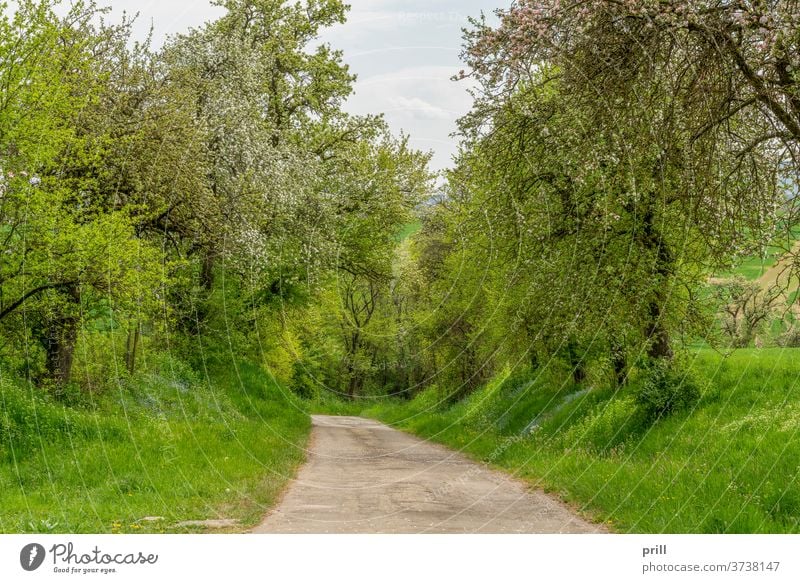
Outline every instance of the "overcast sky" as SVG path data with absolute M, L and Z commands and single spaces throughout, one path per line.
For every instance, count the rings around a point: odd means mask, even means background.
M 383 112 L 395 133 L 403 130 L 410 134 L 416 148 L 435 151 L 433 166 L 437 169 L 447 167 L 456 149 L 456 141 L 449 136 L 455 129 L 455 120 L 468 111 L 471 101 L 464 82 L 455 83 L 449 79 L 463 67 L 460 62 L 461 28 L 467 25 L 467 16 L 478 16 L 482 10 L 490 16 L 495 8 L 505 6 L 502 0 L 350 0 L 351 8 L 347 24 L 325 31 L 323 40 L 344 51 L 345 60 L 358 77 L 355 94 L 345 108 L 355 114 Z M 152 21 L 157 44 L 168 35 L 198 26 L 220 14 L 220 10 L 201 0 L 106 0 L 117 15 L 124 11 L 140 13 L 139 34 L 145 34 Z

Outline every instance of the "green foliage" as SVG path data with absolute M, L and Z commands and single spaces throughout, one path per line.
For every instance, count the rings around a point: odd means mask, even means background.
M 178 519 L 205 518 L 208 512 L 229 512 L 251 524 L 273 499 L 300 459 L 309 424 L 300 397 L 326 399 L 353 384 L 361 392 L 384 392 L 376 353 L 389 347 L 384 327 L 393 322 L 394 259 L 402 227 L 414 222 L 414 209 L 430 192 L 429 155 L 410 148 L 407 136 L 394 137 L 380 116 L 351 117 L 341 109 L 355 82 L 339 51 L 317 41 L 322 28 L 343 22 L 347 7 L 337 0 L 312 0 L 302 3 L 232 0 L 218 3 L 226 12 L 217 20 L 169 40 L 163 50 L 132 41 L 132 21 L 110 22 L 93 2 L 21 1 L 14 13 L 0 5 L 0 320 L 0 506 L 0 532 L 107 532 L 168 529 Z M 138 522 L 145 516 L 166 516 L 165 525 Z M 364 302 L 376 318 L 364 318 Z
M 249 522 L 285 481 L 274 477 L 262 488 L 264 467 L 283 477 L 297 464 L 309 426 L 303 408 L 357 413 L 357 399 L 389 398 L 372 412 L 511 468 L 520 469 L 613 517 L 629 529 L 796 530 L 797 493 L 777 483 L 797 469 L 763 446 L 780 444 L 796 420 L 793 402 L 736 385 L 730 376 L 741 360 L 721 361 L 711 390 L 681 354 L 686 345 L 711 339 L 718 314 L 733 346 L 748 346 L 766 332 L 787 346 L 797 344 L 793 312 L 778 320 L 774 308 L 785 293 L 741 278 L 709 287 L 708 275 L 736 264 L 751 279 L 773 258 L 781 229 L 795 238 L 788 172 L 798 131 L 782 100 L 762 93 L 731 108 L 729 92 L 748 86 L 697 77 L 704 67 L 681 68 L 602 27 L 614 10 L 558 8 L 533 36 L 523 25 L 541 11 L 510 10 L 497 36 L 481 25 L 466 38 L 477 86 L 473 110 L 460 121 L 460 154 L 439 188 L 427 166 L 431 155 L 411 148 L 408 135 L 393 136 L 381 116 L 351 116 L 342 109 L 355 81 L 340 51 L 318 41 L 323 28 L 344 22 L 347 6 L 339 0 L 218 0 L 222 17 L 169 40 L 163 50 L 131 41 L 132 21 L 108 22 L 94 2 L 21 1 L 13 16 L 0 5 L 0 451 L 0 531 L 136 530 L 146 514 L 188 519 L 208 508 L 232 507 Z M 725 499 L 702 518 L 659 486 L 667 479 L 693 504 L 703 502 L 706 483 L 719 499 L 742 477 L 758 501 L 746 500 L 739 515 Z M 740 446 L 735 453 L 714 442 L 722 472 L 703 477 L 691 441 L 704 438 L 704 423 Z M 747 440 L 744 430 L 764 425 L 772 408 L 784 416 L 764 430 L 766 444 Z M 750 102 L 764 102 L 787 132 L 777 134 Z M 654 66 L 607 68 L 619 47 L 635 63 Z M 256 501 L 248 507 L 236 493 L 221 491 L 219 476 Z M 694 92 L 707 83 L 724 91 L 709 103 Z M 598 29 L 621 46 L 599 43 L 585 31 Z M 586 84 L 581 63 L 606 75 Z M 755 483 L 756 472 L 774 470 L 773 482 Z M 789 364 L 776 385 L 789 391 Z M 659 508 L 651 517 L 643 501 L 649 496 Z M 47 514 L 58 494 L 61 517 Z M 765 55 L 755 74 L 774 66 Z M 506 52 L 506 37 L 520 43 Z
M 638 380 L 635 401 L 650 419 L 659 419 L 670 415 L 676 412 L 690 410 L 695 406 L 701 397 L 701 388 L 700 384 L 691 371 L 679 368 L 670 363 L 655 361 L 646 364 Z
M 318 400 L 320 393 L 320 381 L 309 368 L 308 361 L 304 362 L 296 361 L 293 366 L 293 372 L 290 382 L 292 389 L 299 397 L 311 400 Z

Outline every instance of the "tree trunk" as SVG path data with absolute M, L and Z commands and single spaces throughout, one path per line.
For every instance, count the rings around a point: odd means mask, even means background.
M 529 360 L 529 364 L 532 371 L 537 371 L 540 367 L 540 361 L 538 352 L 532 346 L 528 351 Z
M 586 379 L 586 368 L 584 360 L 580 357 L 579 350 L 576 344 L 573 340 L 570 340 L 567 347 L 569 363 L 572 368 L 573 383 L 580 386 Z
M 136 355 L 140 339 L 141 327 L 140 323 L 136 322 L 134 328 L 129 328 L 126 346 L 126 367 L 129 373 L 133 375 L 135 371 Z
M 648 304 L 648 320 L 645 331 L 650 344 L 648 350 L 648 356 L 652 359 L 672 359 L 673 353 L 670 343 L 669 332 L 664 322 L 663 308 L 667 300 L 667 291 L 669 287 L 669 277 L 672 271 L 673 257 L 660 233 L 656 228 L 654 212 L 651 205 L 645 212 L 643 218 L 643 241 L 646 248 L 655 253 L 655 260 L 654 273 L 656 281 L 655 290 Z
M 355 329 L 350 335 L 347 356 L 347 374 L 348 382 L 347 395 L 350 400 L 355 400 L 357 394 L 360 387 L 360 374 L 356 369 L 356 359 L 360 343 L 360 330 Z
M 652 359 L 671 359 L 674 355 L 670 343 L 669 333 L 663 321 L 660 299 L 662 299 L 663 293 L 659 292 L 656 299 L 650 302 L 649 309 L 649 319 L 647 331 L 647 335 L 650 341 L 650 345 L 648 349 L 648 356 Z
M 204 249 L 201 267 L 200 278 L 200 284 L 203 290 L 210 292 L 213 287 L 213 273 L 215 262 L 215 256 L 212 249 Z
M 348 389 L 348 397 L 351 401 L 355 401 L 356 396 L 359 392 L 361 384 L 359 375 L 351 375 L 349 380 Z
M 617 386 L 624 386 L 627 382 L 627 358 L 624 346 L 615 340 L 612 340 L 611 345 L 611 360 L 614 376 L 614 380 Z
M 66 309 L 67 313 L 56 317 L 49 323 L 44 341 L 46 354 L 46 367 L 48 378 L 53 381 L 57 388 L 63 387 L 70 381 L 75 349 L 80 321 L 77 311 L 80 301 L 79 290 L 77 286 L 71 286 L 68 290 L 68 296 L 71 302 L 75 304 L 76 311 L 70 310 L 71 306 Z

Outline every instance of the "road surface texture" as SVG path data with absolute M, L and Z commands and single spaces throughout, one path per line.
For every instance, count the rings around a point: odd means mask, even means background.
M 388 427 L 375 421 L 354 417 L 313 416 L 313 429 L 308 460 L 278 505 L 253 532 L 258 533 L 583 533 L 604 532 L 603 527 L 584 521 L 562 503 L 539 491 L 533 491 L 502 473 L 494 471 L 442 446 L 432 444 Z

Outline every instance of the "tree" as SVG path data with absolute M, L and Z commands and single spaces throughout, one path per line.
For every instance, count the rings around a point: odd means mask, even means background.
M 432 188 L 432 179 L 426 168 L 429 156 L 409 148 L 407 138 L 393 139 L 384 127 L 374 138 L 340 148 L 336 157 L 330 160 L 326 182 L 332 191 L 337 193 L 338 211 L 336 215 L 337 269 L 337 286 L 341 300 L 340 322 L 344 351 L 344 371 L 347 382 L 347 393 L 350 398 L 356 397 L 375 363 L 363 353 L 374 342 L 370 328 L 377 309 L 389 307 L 395 255 L 399 242 L 399 234 L 403 227 L 413 220 L 413 210 Z
M 570 86 L 599 97 L 603 104 L 621 111 L 620 104 L 609 98 L 614 92 L 623 91 L 643 76 L 672 74 L 675 93 L 694 101 L 693 105 L 703 114 L 697 117 L 698 129 L 707 132 L 731 127 L 730 121 L 735 118 L 745 118 L 752 112 L 769 119 L 774 137 L 760 136 L 763 140 L 780 139 L 795 148 L 800 137 L 800 107 L 797 72 L 800 65 L 800 15 L 793 1 L 739 2 L 678 0 L 664 3 L 655 0 L 617 2 L 601 0 L 569 4 L 554 0 L 537 1 L 521 0 L 508 9 L 497 11 L 503 23 L 494 31 L 481 21 L 472 32 L 466 54 L 475 71 L 499 81 L 504 71 L 513 70 L 512 76 L 531 74 L 530 63 L 537 61 L 559 62 L 564 67 Z
M 107 90 L 115 64 L 114 50 L 128 40 L 128 25 L 96 27 L 93 22 L 98 12 L 93 4 L 74 3 L 64 18 L 57 17 L 50 2 L 22 2 L 11 26 L 6 17 L 1 24 L 10 36 L 2 50 L 6 67 L 0 116 L 4 173 L 0 206 L 3 260 L 0 264 L 0 323 L 25 328 L 24 322 L 33 322 L 32 332 L 44 348 L 47 379 L 60 387 L 69 382 L 74 350 L 86 302 L 99 297 L 113 298 L 123 306 L 139 302 L 142 289 L 157 290 L 162 280 L 157 251 L 136 238 L 131 210 L 107 204 L 113 186 L 103 181 L 102 160 L 107 157 L 108 130 L 91 124 L 93 110 Z
M 751 282 L 741 277 L 737 277 L 729 281 L 719 282 L 714 285 L 714 297 L 721 304 L 722 320 L 722 329 L 733 347 L 740 348 L 749 346 L 766 324 L 777 315 L 779 304 L 786 301 L 785 289 L 778 285 L 773 285 L 765 289 L 757 282 Z
M 228 267 L 244 273 L 259 269 L 266 277 L 276 277 L 281 264 L 299 266 L 313 254 L 309 252 L 331 212 L 317 176 L 322 158 L 321 145 L 313 142 L 322 129 L 341 122 L 340 102 L 352 91 L 353 78 L 341 60 L 341 54 L 323 45 L 312 51 L 310 47 L 322 28 L 344 20 L 345 6 L 337 0 L 311 0 L 297 4 L 260 0 L 231 0 L 218 3 L 228 10 L 222 18 L 190 33 L 176 37 L 164 51 L 171 82 L 192 93 L 196 121 L 206 130 L 207 185 L 210 195 L 191 234 L 192 253 L 202 254 L 201 285 L 210 290 L 215 265 L 222 258 Z
M 462 122 L 462 131 L 474 144 L 484 139 L 495 158 L 524 159 L 530 168 L 509 170 L 492 192 L 502 200 L 501 188 L 511 185 L 511 198 L 504 211 L 526 219 L 542 208 L 558 210 L 558 218 L 546 212 L 548 246 L 581 242 L 586 267 L 597 265 L 636 283 L 637 294 L 621 292 L 626 313 L 634 317 L 648 342 L 649 357 L 668 360 L 672 354 L 671 335 L 680 325 L 682 313 L 695 313 L 691 305 L 681 308 L 707 268 L 730 262 L 730 258 L 760 244 L 787 215 L 781 179 L 791 147 L 787 135 L 775 136 L 770 118 L 744 106 L 717 117 L 711 128 L 709 112 L 720 112 L 723 87 L 738 86 L 721 78 L 722 70 L 705 67 L 695 44 L 676 28 L 654 15 L 642 16 L 648 10 L 671 10 L 685 4 L 596 2 L 574 4 L 522 2 L 500 13 L 501 25 L 494 30 L 481 21 L 469 35 L 465 55 L 479 84 L 475 109 Z M 543 190 L 553 192 L 552 204 L 532 208 L 524 203 Z M 630 337 L 628 326 L 609 335 L 613 342 Z M 631 244 L 630 262 L 621 263 L 627 239 Z M 583 302 L 570 309 L 583 312 Z M 614 260 L 611 249 L 623 254 Z M 604 310 L 589 310 L 599 317 Z

